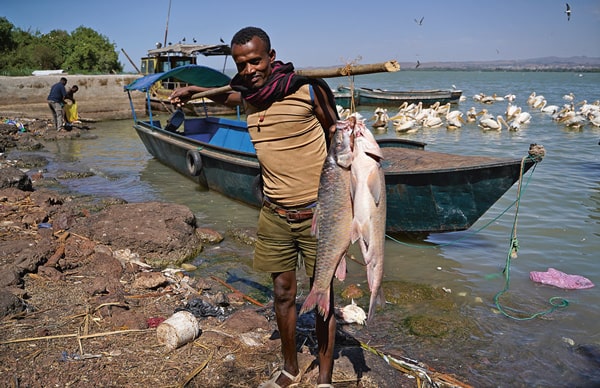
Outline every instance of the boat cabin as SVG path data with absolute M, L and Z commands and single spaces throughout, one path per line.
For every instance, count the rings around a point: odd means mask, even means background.
M 141 64 L 140 71 L 142 75 L 146 75 L 165 72 L 173 69 L 179 67 L 192 64 L 197 64 L 197 56 L 201 54 L 205 56 L 216 56 L 220 55 L 225 57 L 223 67 L 224 70 L 227 57 L 231 52 L 230 47 L 225 44 L 213 45 L 191 44 L 170 44 L 163 47 L 161 43 L 156 43 L 156 49 L 148 50 L 148 55 L 141 58 Z M 176 78 L 162 80 L 162 88 L 172 90 L 188 84 L 178 81 Z

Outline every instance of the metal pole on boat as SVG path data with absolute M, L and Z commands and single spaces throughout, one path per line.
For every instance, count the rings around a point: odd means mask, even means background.
M 165 31 L 164 42 L 163 46 L 164 48 L 167 44 L 168 27 L 170 15 L 171 4 L 171 0 L 169 0 L 169 5 L 167 18 L 166 23 L 166 27 Z

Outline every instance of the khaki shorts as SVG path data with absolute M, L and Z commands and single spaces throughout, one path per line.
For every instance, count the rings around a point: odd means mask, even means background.
M 294 270 L 299 266 L 300 257 L 303 260 L 307 276 L 312 277 L 316 258 L 317 242 L 316 238 L 311 235 L 311 229 L 312 219 L 296 222 L 290 222 L 270 209 L 262 207 L 259 215 L 256 246 L 255 247 L 253 267 L 257 270 L 271 273 L 284 272 Z

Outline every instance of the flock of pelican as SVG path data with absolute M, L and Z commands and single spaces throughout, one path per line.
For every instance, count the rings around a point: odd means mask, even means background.
M 460 129 L 464 125 L 472 123 L 484 131 L 500 131 L 504 128 L 510 131 L 517 131 L 531 122 L 532 118 L 532 112 L 540 112 L 549 116 L 556 122 L 570 128 L 579 129 L 588 124 L 600 128 L 600 100 L 589 103 L 585 100 L 575 103 L 575 97 L 572 92 L 563 96 L 564 103 L 560 105 L 554 104 L 549 104 L 545 97 L 532 92 L 526 100 L 528 111 L 514 103 L 517 97 L 513 94 L 502 96 L 479 93 L 473 96 L 473 100 L 482 104 L 493 104 L 499 102 L 507 101 L 507 105 L 503 114 L 495 115 L 489 113 L 487 108 L 482 108 L 478 110 L 473 105 L 464 113 L 457 109 L 453 109 L 450 103 L 442 104 L 438 102 L 424 109 L 422 103 L 414 104 L 403 103 L 394 114 L 389 114 L 387 109 L 377 107 L 369 120 L 374 131 L 379 133 L 387 131 L 390 122 L 397 133 L 413 133 L 421 129 L 445 127 L 449 130 Z M 347 117 L 351 112 L 338 105 L 338 112 L 341 118 Z

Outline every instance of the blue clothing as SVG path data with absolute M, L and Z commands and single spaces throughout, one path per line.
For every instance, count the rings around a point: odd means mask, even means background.
M 62 103 L 67 94 L 67 92 L 65 86 L 62 82 L 58 82 L 52 86 L 49 94 L 47 99 L 49 101 Z

